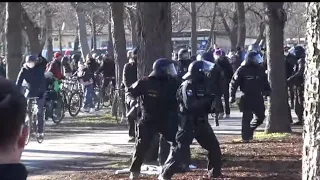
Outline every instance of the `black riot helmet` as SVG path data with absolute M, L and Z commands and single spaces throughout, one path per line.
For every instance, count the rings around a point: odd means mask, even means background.
M 79 60 L 81 57 L 81 56 L 77 54 L 73 54 L 71 57 L 71 59 Z
M 181 60 L 188 60 L 190 58 L 190 54 L 187 49 L 180 49 L 178 52 L 178 59 Z
M 198 80 L 203 80 L 207 77 L 208 77 L 210 73 L 214 67 L 215 64 L 211 62 L 205 60 L 202 60 L 198 61 L 194 61 L 190 64 L 188 68 L 188 72 L 182 77 L 182 79 L 187 80 L 187 79 Z
M 241 62 L 241 65 L 243 65 L 256 64 L 257 65 L 263 62 L 263 58 L 261 56 L 259 52 L 254 51 L 250 51 L 246 53 L 245 58 L 242 64 Z
M 157 59 L 153 64 L 153 70 L 150 75 L 151 76 L 162 77 L 166 77 L 170 76 L 171 77 L 175 77 L 177 74 L 177 72 L 174 65 L 174 61 L 166 58 L 159 58 L 161 59 Z
M 253 45 L 249 45 L 248 50 L 249 51 L 253 51 L 260 52 L 261 51 L 261 47 L 257 44 L 251 44 Z
M 298 59 L 303 58 L 305 58 L 306 54 L 305 49 L 301 46 L 296 46 L 294 47 L 293 47 L 288 50 L 289 54 L 294 56 Z

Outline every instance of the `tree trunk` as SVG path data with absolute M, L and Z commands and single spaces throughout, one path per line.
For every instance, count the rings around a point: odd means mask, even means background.
M 319 117 L 319 112 L 320 98 L 319 100 L 320 88 L 319 80 L 320 78 L 320 58 L 319 53 L 320 51 L 318 46 L 319 42 L 320 34 L 319 35 L 320 28 L 319 24 L 320 2 L 309 2 L 308 9 L 307 31 L 307 35 L 306 39 L 308 40 L 307 48 L 308 46 L 308 54 L 306 59 L 305 82 L 305 90 L 304 94 L 305 100 L 305 107 L 304 132 L 303 134 L 304 140 L 302 162 L 302 180 L 315 180 L 319 178 L 320 174 L 320 168 L 319 164 L 320 158 L 319 129 L 320 124 Z
M 205 51 L 208 51 L 212 43 L 213 35 L 214 37 L 215 23 L 217 11 L 218 2 L 215 2 L 212 18 L 211 22 L 210 33 L 208 39 L 207 45 L 206 46 Z
M 196 55 L 197 53 L 197 48 L 198 50 L 197 46 L 198 42 L 197 44 L 197 17 L 196 6 L 195 2 L 190 2 L 190 9 L 191 15 L 190 13 L 191 19 L 191 55 Z
M 171 6 L 171 2 L 137 2 L 137 26 L 138 48 L 139 48 L 138 55 L 138 77 L 141 78 L 149 75 L 152 70 L 152 66 L 155 60 L 159 58 L 166 58 L 171 59 L 172 47 L 171 41 L 172 31 Z M 159 139 L 159 135 L 156 135 L 151 146 L 149 150 L 146 154 L 145 161 L 156 161 L 158 152 Z M 157 47 L 155 48 L 149 48 L 151 47 Z
M 130 9 L 129 11 L 128 9 L 130 18 L 131 26 L 131 35 L 132 45 L 133 47 L 137 47 L 137 32 L 136 28 L 137 30 L 136 25 L 136 15 L 134 11 L 135 10 Z
M 87 35 L 86 26 L 85 17 L 84 13 L 83 13 L 81 8 L 79 7 L 79 3 L 77 3 L 76 11 L 76 15 L 79 27 L 79 36 L 81 47 L 82 57 L 85 58 L 86 56 L 90 51 L 87 39 Z
M 149 75 L 152 69 L 153 62 L 159 58 L 166 58 L 171 59 L 172 48 L 171 39 L 172 31 L 171 8 L 171 3 L 163 2 L 154 3 L 149 3 L 137 2 L 137 27 L 138 45 L 139 49 L 138 54 L 138 77 L 141 78 L 145 76 Z
M 45 43 L 46 39 L 46 30 L 45 28 L 41 28 L 39 27 L 35 24 L 33 22 L 29 17 L 27 13 L 20 3 L 18 4 L 22 7 L 20 8 L 22 11 L 22 20 L 23 26 L 28 38 L 28 40 L 30 47 L 30 53 L 35 55 L 41 53 Z M 42 35 L 41 39 L 39 39 L 39 36 Z M 40 32 L 43 31 L 43 33 Z
M 50 11 L 48 10 L 45 11 L 46 22 L 47 38 L 47 52 L 46 57 L 48 61 L 51 61 L 53 57 L 53 48 L 52 31 L 52 16 Z
M 264 35 L 265 27 L 266 26 L 264 22 L 260 22 L 259 29 L 259 34 L 254 44 L 258 44 L 264 39 Z
M 92 49 L 96 50 L 97 49 L 96 34 L 96 19 L 95 21 L 96 17 L 95 19 L 95 13 L 93 13 L 92 22 Z
M 120 87 L 120 85 L 122 81 L 122 74 L 124 65 L 126 62 L 126 47 L 125 32 L 123 19 L 124 13 L 124 5 L 123 1 L 122 3 L 116 2 L 118 3 L 110 3 L 111 9 L 112 18 L 113 26 L 112 37 L 113 37 L 115 56 L 115 63 L 116 77 L 117 87 Z
M 112 26 L 111 21 L 112 23 L 111 9 L 109 12 L 109 16 L 108 31 L 108 53 L 113 59 L 114 57 L 114 48 L 113 44 L 112 31 Z
M 78 34 L 79 30 L 78 25 L 76 28 L 76 36 L 74 42 L 74 51 L 78 51 L 79 49 L 79 42 L 80 44 L 79 39 L 79 34 L 78 36 L 79 32 Z
M 6 24 L 5 28 L 7 44 L 7 52 L 6 57 L 7 61 L 6 66 L 6 76 L 9 80 L 16 81 L 17 76 L 20 70 L 20 63 L 22 60 L 22 24 L 21 20 L 22 16 L 22 8 L 21 3 L 15 2 L 7 2 L 6 5 Z
M 236 6 L 238 22 L 237 31 L 237 46 L 244 47 L 245 43 L 246 35 L 246 28 L 245 17 L 245 13 L 244 2 L 236 2 Z
M 285 67 L 283 47 L 283 40 L 285 20 L 283 17 L 279 16 L 279 11 L 284 11 L 283 6 L 284 2 L 272 2 L 270 3 L 266 3 L 267 8 L 266 25 L 266 38 L 267 51 L 266 53 L 267 57 L 269 81 L 272 89 L 271 94 L 269 101 L 268 115 L 266 127 L 265 131 L 268 133 L 279 132 L 291 132 L 291 128 L 290 119 L 288 115 L 289 111 L 288 105 L 288 95 L 286 81 Z

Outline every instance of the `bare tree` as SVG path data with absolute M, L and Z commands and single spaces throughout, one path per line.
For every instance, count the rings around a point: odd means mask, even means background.
M 88 44 L 87 37 L 87 33 L 86 26 L 85 17 L 84 13 L 82 9 L 81 3 L 72 3 L 73 6 L 76 10 L 76 16 L 78 21 L 79 27 L 79 38 L 81 46 L 81 50 L 83 58 L 87 57 L 86 56 L 90 51 Z
M 156 59 L 164 57 L 165 58 L 171 58 L 172 47 L 171 42 L 172 27 L 171 16 L 171 7 L 170 3 L 164 2 L 151 3 L 137 2 L 137 24 L 138 46 L 139 49 L 138 54 L 138 76 L 139 78 L 143 77 L 147 75 L 151 72 L 153 63 Z
M 31 54 L 37 54 L 41 53 L 47 39 L 46 23 L 42 23 L 38 25 L 38 24 L 34 22 L 32 18 L 28 17 L 31 15 L 29 15 L 24 7 L 19 8 L 22 10 L 22 20 L 24 31 L 26 32 L 28 39 L 28 40 L 30 47 Z M 47 4 L 40 4 L 41 6 L 45 6 L 44 7 L 39 13 L 42 17 L 42 15 L 45 16 L 45 12 L 46 8 L 45 5 Z
M 132 46 L 135 47 L 137 46 L 137 38 L 136 21 L 136 8 L 133 3 L 128 3 L 128 7 L 127 5 L 126 8 L 130 21 L 130 25 L 131 35 Z
M 236 7 L 237 15 L 238 21 L 237 19 L 238 24 L 237 31 L 237 46 L 244 47 L 246 36 L 246 30 L 245 17 L 245 13 L 244 2 L 236 2 Z
M 206 51 L 208 51 L 212 43 L 212 39 L 214 34 L 215 26 L 217 11 L 218 2 L 215 2 L 214 8 L 212 16 L 210 31 L 210 32 L 207 44 L 205 50 Z
M 7 61 L 6 66 L 6 77 L 11 80 L 15 81 L 19 72 L 20 67 L 20 63 L 22 60 L 22 25 L 21 21 L 22 15 L 22 7 L 20 3 L 16 2 L 10 2 L 6 3 L 6 19 L 5 28 L 7 44 L 7 52 L 6 57 Z
M 52 29 L 53 31 L 52 22 L 52 15 L 49 9 L 46 9 L 45 12 L 45 17 L 47 28 L 46 26 L 47 33 L 46 31 L 47 37 L 47 52 L 46 56 L 47 60 L 51 61 L 53 57 L 53 45 L 52 32 L 53 34 Z
M 265 131 L 268 133 L 275 132 L 291 132 L 290 117 L 288 116 L 289 112 L 288 103 L 288 96 L 286 82 L 285 66 L 283 48 L 283 40 L 284 28 L 286 20 L 286 14 L 283 8 L 283 2 L 269 2 L 265 4 L 267 9 L 266 22 L 266 38 L 267 50 L 266 52 L 268 64 L 268 72 L 270 84 L 272 89 L 271 94 L 269 101 L 269 105 L 267 123 Z
M 302 164 L 302 180 L 314 180 L 319 178 L 320 172 L 319 163 L 320 159 L 319 128 L 320 124 L 319 117 L 319 110 L 318 112 L 319 102 L 320 86 L 319 81 L 320 63 L 319 54 L 320 50 L 318 46 L 319 42 L 320 21 L 319 20 L 320 6 L 320 2 L 309 2 L 307 10 L 308 11 L 307 18 L 307 37 L 308 42 L 307 46 L 308 48 L 308 52 L 306 60 L 305 81 L 305 90 L 304 94 L 305 102 L 305 109 L 304 113 L 305 117 L 304 124 L 304 131 L 303 135 L 304 139 L 303 149 Z
M 122 76 L 119 74 L 122 74 L 124 64 L 126 63 L 126 46 L 125 33 L 123 20 L 124 14 L 124 3 L 120 3 L 116 2 L 118 3 L 110 3 L 111 10 L 112 14 L 112 18 L 113 28 L 112 34 L 114 45 L 115 54 L 116 76 L 117 85 L 119 88 L 122 81 Z

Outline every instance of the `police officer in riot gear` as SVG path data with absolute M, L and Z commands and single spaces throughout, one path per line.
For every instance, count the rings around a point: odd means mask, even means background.
M 155 61 L 153 65 L 153 71 L 149 76 L 139 80 L 133 84 L 128 89 L 129 95 L 134 99 L 138 98 L 142 101 L 141 104 L 142 117 L 137 124 L 137 141 L 130 170 L 130 179 L 139 179 L 140 169 L 146 154 L 152 142 L 154 136 L 158 133 L 162 134 L 166 140 L 175 146 L 175 137 L 177 130 L 177 126 L 176 117 L 172 118 L 177 112 L 178 105 L 176 99 L 176 92 L 179 85 L 175 77 L 176 77 L 177 73 L 173 63 L 174 61 L 164 58 L 162 58 Z
M 239 86 L 243 94 L 240 99 L 239 110 L 243 113 L 242 118 L 242 138 L 243 142 L 249 142 L 253 137 L 253 133 L 255 129 L 263 123 L 265 116 L 265 107 L 264 102 L 263 95 L 269 95 L 271 89 L 267 79 L 267 76 L 264 69 L 258 62 L 260 62 L 261 58 L 260 54 L 254 51 L 251 51 L 246 54 L 244 63 L 240 66 L 234 74 L 230 84 L 230 103 L 235 103 L 235 98 L 236 92 Z M 254 113 L 256 118 L 253 122 L 252 120 Z
M 289 53 L 289 51 L 290 47 L 286 46 L 284 48 L 285 61 L 286 69 L 286 77 L 287 79 L 292 76 L 294 71 L 294 67 L 296 63 L 296 58 L 293 54 Z M 294 92 L 294 84 L 288 84 L 288 89 L 289 93 L 288 94 L 290 98 L 290 105 L 291 109 L 294 109 L 294 103 L 295 99 Z M 291 116 L 291 113 L 290 114 Z
M 222 85 L 224 84 L 220 82 L 224 81 L 223 80 L 223 70 L 219 64 L 215 64 L 212 74 L 213 73 L 210 77 L 211 80 L 208 81 L 208 85 L 211 87 L 214 92 L 215 96 L 215 102 L 216 108 L 215 106 L 215 111 L 212 115 L 215 121 L 215 125 L 218 126 L 219 126 L 219 114 L 223 112 L 223 107 L 221 99 L 223 92 Z M 213 53 L 209 52 L 204 52 L 201 58 L 203 60 L 205 60 L 211 62 L 215 62 Z
M 188 50 L 186 49 L 180 49 L 178 53 L 178 62 L 177 67 L 178 79 L 182 80 L 182 77 L 187 73 L 189 64 L 193 61 L 190 58 L 190 54 Z
M 219 177 L 221 174 L 221 150 L 217 139 L 208 121 L 208 115 L 212 110 L 212 106 L 214 99 L 212 91 L 207 82 L 211 79 L 209 77 L 214 67 L 214 63 L 207 61 L 201 60 L 199 61 L 195 61 L 190 64 L 188 69 L 188 73 L 183 76 L 184 81 L 180 86 L 177 92 L 177 99 L 179 106 L 179 126 L 176 139 L 178 144 L 177 148 L 172 151 L 163 168 L 159 179 L 171 179 L 180 161 L 184 158 L 183 149 L 191 143 L 194 137 L 200 145 L 208 151 L 208 173 L 205 178 L 210 178 Z
M 289 54 L 293 56 L 292 60 L 295 65 L 294 64 L 293 74 L 287 79 L 288 85 L 293 85 L 295 86 L 294 91 L 295 89 L 295 104 L 294 102 L 295 107 L 294 108 L 296 113 L 298 117 L 298 121 L 292 124 L 297 125 L 302 125 L 303 123 L 303 116 L 304 106 L 303 108 L 304 99 L 303 94 L 304 96 L 304 75 L 303 75 L 305 67 L 305 55 L 306 57 L 305 49 L 301 46 L 296 46 L 291 48 L 288 52 L 289 52 Z

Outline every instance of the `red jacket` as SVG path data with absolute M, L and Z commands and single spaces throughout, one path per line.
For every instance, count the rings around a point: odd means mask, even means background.
M 46 72 L 52 72 L 52 73 L 56 79 L 57 78 L 59 80 L 60 80 L 64 77 L 61 70 L 61 62 L 59 60 L 55 59 L 53 61 L 49 63 L 47 68 Z

